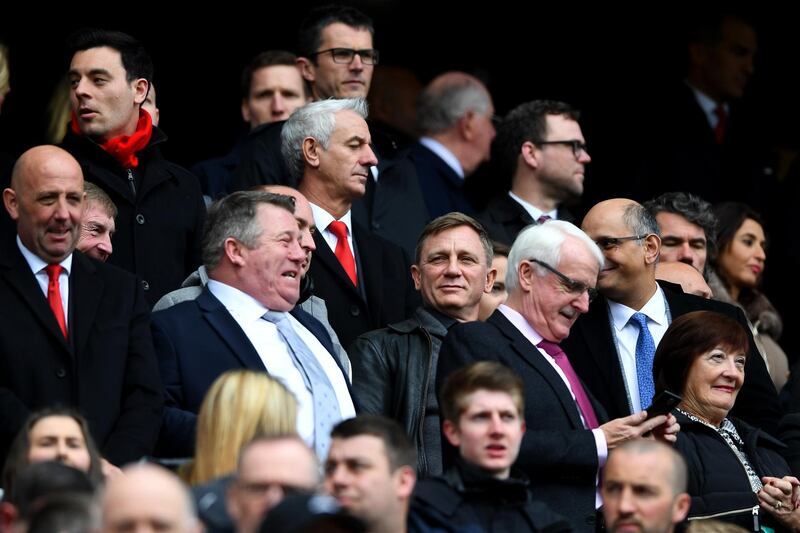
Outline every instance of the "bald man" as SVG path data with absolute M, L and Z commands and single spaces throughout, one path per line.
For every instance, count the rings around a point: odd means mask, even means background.
M 746 320 L 741 310 L 730 305 L 684 293 L 679 285 L 657 280 L 655 272 L 661 245 L 658 223 L 648 210 L 632 200 L 617 198 L 598 203 L 585 216 L 581 227 L 599 246 L 605 258 L 596 283 L 601 295 L 592 303 L 587 314 L 578 319 L 569 337 L 562 344 L 575 370 L 612 417 L 623 417 L 649 407 L 653 396 L 652 356 L 672 320 L 680 315 L 697 310 L 710 310 L 722 313 L 738 320 L 749 333 Z M 769 432 L 777 428 L 779 413 L 776 391 L 751 337 L 744 385 L 732 411 L 733 415 Z
M 714 297 L 712 291 L 700 272 L 691 265 L 687 263 L 677 262 L 660 262 L 656 266 L 655 275 L 657 280 L 663 280 L 681 286 L 684 293 L 696 295 L 706 299 Z
M 3 303 L 0 325 L 0 460 L 4 458 L 9 444 L 31 411 L 55 404 L 72 406 L 87 418 L 92 435 L 106 458 L 117 465 L 136 460 L 151 452 L 158 434 L 162 404 L 158 370 L 148 325 L 149 313 L 141 287 L 132 274 L 90 260 L 75 250 L 85 205 L 84 182 L 81 168 L 75 159 L 64 150 L 51 146 L 38 146 L 24 153 L 14 167 L 10 187 L 3 191 L 4 206 L 17 227 L 16 236 L 0 244 L 0 299 Z
M 202 527 L 197 517 L 193 501 L 187 489 L 175 475 L 160 467 L 149 464 L 141 464 L 124 469 L 122 475 L 111 478 L 101 496 L 102 533 L 125 533 L 133 531 L 157 531 L 161 533 L 201 533 Z

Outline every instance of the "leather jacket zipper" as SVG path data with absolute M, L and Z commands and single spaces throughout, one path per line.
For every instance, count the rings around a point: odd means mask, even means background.
M 127 171 L 127 178 L 131 189 L 134 196 L 135 197 L 137 193 L 135 182 L 135 179 L 133 175 L 132 169 L 128 168 Z

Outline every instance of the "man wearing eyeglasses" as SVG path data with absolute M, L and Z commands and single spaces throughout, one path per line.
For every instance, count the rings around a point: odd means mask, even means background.
M 596 511 L 600 503 L 597 487 L 598 469 L 603 466 L 609 450 L 627 441 L 652 431 L 665 440 L 673 441 L 678 428 L 673 416 L 660 415 L 649 419 L 640 413 L 609 421 L 603 408 L 587 390 L 575 373 L 568 357 L 558 344 L 565 339 L 578 316 L 588 310 L 603 257 L 596 244 L 578 228 L 566 221 L 550 221 L 524 229 L 516 240 L 509 255 L 507 281 L 510 297 L 484 322 L 473 322 L 452 326 L 440 350 L 437 374 L 437 391 L 448 376 L 461 367 L 478 360 L 496 360 L 513 369 L 525 382 L 525 413 L 526 431 L 516 464 L 531 480 L 531 488 L 536 497 L 569 518 L 573 530 L 586 533 L 595 531 Z M 444 448 L 445 459 L 454 457 L 452 448 Z
M 742 311 L 730 305 L 683 293 L 679 286 L 663 281 L 656 282 L 655 269 L 661 246 L 659 225 L 652 214 L 640 204 L 628 199 L 611 199 L 595 205 L 584 218 L 582 228 L 599 246 L 605 258 L 596 284 L 602 295 L 576 323 L 572 334 L 564 345 L 578 374 L 612 417 L 626 416 L 648 408 L 653 400 L 654 386 L 652 372 L 652 361 L 657 346 L 672 320 L 682 314 L 697 310 L 710 310 L 720 312 L 735 318 L 749 331 Z M 777 395 L 751 337 L 745 381 L 733 411 L 735 415 L 753 425 L 771 432 L 775 430 L 779 416 Z
M 564 206 L 580 199 L 584 189 L 585 167 L 591 160 L 578 120 L 580 112 L 565 103 L 556 101 L 536 100 L 518 106 L 505 117 L 499 127 L 494 144 L 499 155 L 502 174 L 511 177 L 511 189 L 491 201 L 480 217 L 493 239 L 510 245 L 522 229 L 531 224 L 551 219 L 576 221 Z

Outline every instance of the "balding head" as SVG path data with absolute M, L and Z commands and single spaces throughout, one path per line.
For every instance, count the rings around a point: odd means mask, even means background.
M 697 295 L 706 299 L 711 299 L 713 295 L 712 291 L 699 271 L 689 264 L 681 262 L 664 262 L 662 261 L 657 264 L 655 273 L 656 279 L 663 280 L 680 285 L 685 293 Z
M 16 221 L 18 234 L 24 246 L 47 263 L 59 263 L 72 253 L 78 241 L 81 219 L 85 206 L 84 182 L 81 167 L 73 157 L 61 148 L 46 145 L 32 148 L 24 153 L 18 160 L 13 169 L 11 187 L 3 191 L 4 204 L 12 219 Z
M 199 533 L 202 529 L 198 521 L 192 498 L 187 489 L 175 475 L 160 467 L 148 464 L 142 464 L 125 468 L 122 475 L 110 478 L 101 496 L 102 520 L 102 533 L 115 533 L 144 530 L 181 533 Z
M 660 248 L 659 227 L 654 217 L 644 207 L 632 200 L 619 198 L 604 201 L 597 204 L 586 214 L 581 227 L 600 247 L 606 260 L 598 278 L 598 289 L 609 299 L 637 310 L 645 304 L 656 290 L 654 271 Z

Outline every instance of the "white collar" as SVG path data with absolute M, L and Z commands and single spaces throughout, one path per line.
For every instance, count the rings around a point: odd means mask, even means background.
M 433 152 L 445 162 L 460 178 L 465 179 L 465 174 L 462 166 L 457 158 L 448 148 L 438 141 L 432 138 L 422 136 L 418 142 Z
M 244 320 L 249 321 L 254 321 L 260 319 L 269 309 L 248 294 L 232 286 L 216 280 L 210 279 L 207 285 L 208 289 L 229 311 L 233 311 Z
M 646 315 L 648 319 L 660 325 L 665 325 L 666 317 L 666 302 L 663 290 L 657 283 L 657 289 L 645 305 L 638 311 Z M 621 331 L 628 323 L 633 315 L 637 311 L 623 304 L 607 300 L 614 326 L 617 332 Z
M 320 230 L 327 230 L 330 223 L 338 219 L 334 217 L 323 208 L 313 203 L 310 203 L 315 223 Z M 348 234 L 352 236 L 352 229 L 351 210 L 349 210 L 338 220 L 344 223 L 348 230 Z
M 49 263 L 46 262 L 29 250 L 22 242 L 18 234 L 16 240 L 19 249 L 34 274 L 34 275 L 39 273 L 47 267 Z M 59 263 L 68 276 L 71 272 L 72 256 L 71 252 L 66 258 Z
M 510 190 L 507 195 L 522 206 L 528 213 L 535 222 L 543 215 L 546 215 L 555 221 L 557 218 L 557 208 L 548 212 L 545 212 L 520 197 Z

